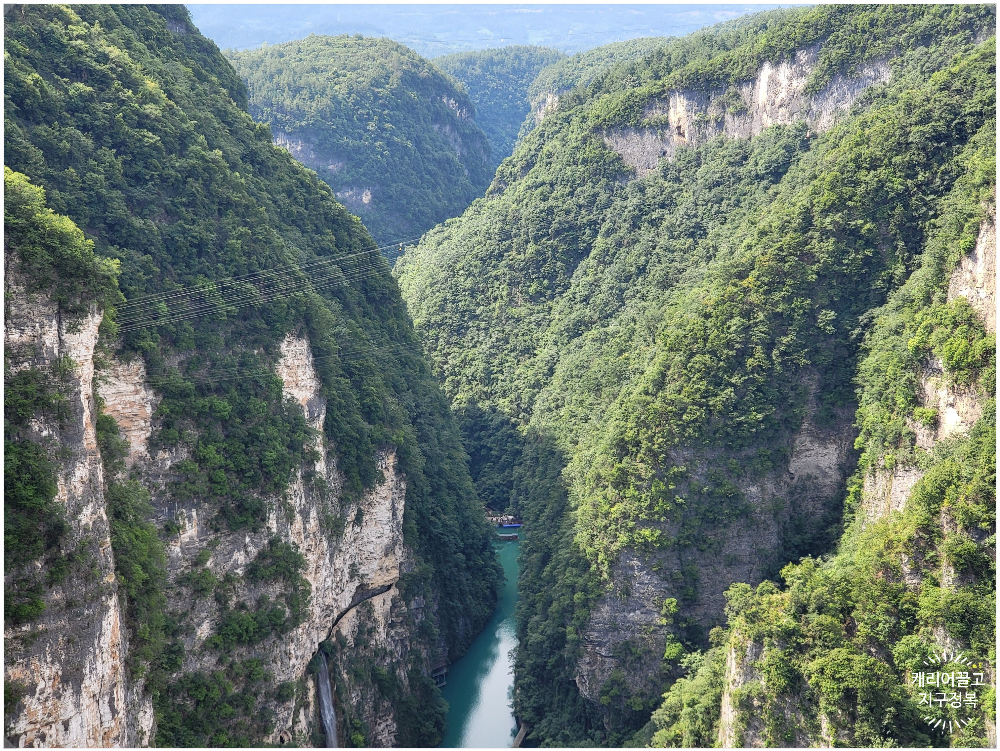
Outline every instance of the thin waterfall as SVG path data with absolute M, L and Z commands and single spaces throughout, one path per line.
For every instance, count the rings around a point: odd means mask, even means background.
M 324 652 L 320 649 L 321 660 L 318 677 L 318 688 L 320 715 L 327 741 L 326 748 L 338 748 L 335 708 L 332 699 L 332 689 L 326 656 Z

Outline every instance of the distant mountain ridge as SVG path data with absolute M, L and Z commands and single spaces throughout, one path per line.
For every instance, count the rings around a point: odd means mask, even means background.
M 194 22 L 222 48 L 243 49 L 257 48 L 264 44 L 279 44 L 313 34 L 326 35 L 357 34 L 394 39 L 426 57 L 516 45 L 548 46 L 570 54 L 634 36 L 681 36 L 708 25 L 756 11 L 779 7 L 773 4 L 670 5 L 531 5 L 471 5 L 451 4 L 429 5 L 379 5 L 377 11 L 365 4 L 321 5 L 230 5 L 200 4 L 191 6 Z
M 490 139 L 493 169 L 504 159 L 512 154 L 522 125 L 531 108 L 528 92 L 540 71 L 565 56 L 556 50 L 530 46 L 508 46 L 497 49 L 459 53 L 433 58 L 433 64 L 462 83 L 476 107 L 476 121 Z
M 271 126 L 276 143 L 319 174 L 348 209 L 360 217 L 380 244 L 417 237 L 433 225 L 458 214 L 485 190 L 492 177 L 488 140 L 475 122 L 475 107 L 467 94 L 433 65 L 408 48 L 390 40 L 356 36 L 314 37 L 256 50 L 229 53 L 229 59 L 247 83 L 249 108 L 254 118 Z

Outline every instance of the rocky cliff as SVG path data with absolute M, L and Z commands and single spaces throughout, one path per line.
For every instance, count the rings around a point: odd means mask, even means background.
M 306 670 L 321 642 L 339 635 L 352 647 L 362 628 L 368 640 L 382 649 L 381 662 L 388 666 L 408 664 L 408 609 L 395 586 L 412 557 L 401 539 L 406 487 L 392 451 L 380 455 L 378 466 L 385 479 L 354 504 L 340 499 L 342 480 L 322 432 L 326 408 L 307 339 L 288 336 L 282 343 L 278 369 L 287 397 L 299 404 L 315 434 L 314 460 L 302 469 L 268 519 L 267 529 L 255 534 L 220 534 L 199 503 L 175 503 L 166 490 L 171 466 L 184 458 L 184 452 L 161 451 L 150 456 L 148 443 L 157 402 L 140 361 L 125 364 L 109 358 L 96 381 L 104 412 L 116 419 L 129 443 L 128 465 L 152 489 L 159 522 L 179 521 L 180 531 L 168 544 L 170 577 L 175 581 L 191 570 L 200 552 L 211 551 L 203 566 L 221 581 L 231 574 L 243 580 L 247 566 L 274 537 L 295 545 L 306 559 L 304 574 L 312 594 L 303 623 L 270 645 L 255 651 L 278 683 L 302 681 L 305 694 L 275 705 L 276 719 L 269 743 L 309 743 L 318 726 L 314 679 Z M 60 316 L 55 304 L 40 295 L 28 296 L 16 273 L 7 272 L 5 334 L 11 369 L 50 368 L 61 358 L 71 358 L 73 367 L 65 392 L 69 398 L 69 418 L 58 424 L 40 420 L 32 427 L 40 439 L 57 442 L 66 457 L 58 472 L 58 502 L 65 507 L 78 554 L 92 553 L 91 566 L 48 594 L 45 618 L 34 624 L 7 630 L 6 680 L 24 685 L 23 708 L 7 732 L 23 746 L 140 746 L 152 739 L 153 711 L 140 680 L 131 680 L 127 669 L 128 639 L 121 621 L 103 492 L 102 464 L 95 436 L 95 347 L 102 315 L 96 309 L 81 317 Z M 186 611 L 194 627 L 184 640 L 187 657 L 181 672 L 212 669 L 218 658 L 202 647 L 218 625 L 218 606 L 177 585 L 169 607 Z M 367 740 L 377 746 L 393 746 L 396 728 L 391 703 L 362 706 L 363 690 L 350 684 L 350 659 L 342 660 L 340 675 L 347 684 L 338 693 L 373 730 Z M 236 596 L 253 601 L 261 590 L 238 588 Z M 339 536 L 329 534 L 331 519 L 343 519 Z M 420 623 L 424 602 L 409 603 Z
M 312 594 L 307 615 L 297 628 L 256 653 L 279 682 L 304 680 L 305 695 L 275 706 L 277 719 L 269 742 L 308 742 L 317 725 L 314 682 L 305 670 L 322 642 L 337 633 L 353 640 L 359 627 L 357 607 L 368 602 L 378 616 L 366 624 L 379 646 L 393 648 L 383 663 L 403 662 L 410 648 L 401 613 L 407 612 L 395 584 L 411 556 L 401 539 L 406 487 L 392 451 L 381 454 L 378 464 L 385 480 L 355 503 L 340 501 L 341 478 L 322 434 L 326 408 L 307 339 L 288 336 L 282 343 L 278 369 L 287 397 L 298 403 L 315 434 L 314 461 L 302 468 L 260 533 L 220 535 L 200 503 L 175 503 L 166 489 L 172 465 L 184 458 L 183 451 L 148 452 L 158 398 L 146 382 L 142 361 L 123 363 L 110 358 L 95 372 L 95 352 L 102 313 L 95 308 L 79 316 L 60 315 L 57 305 L 42 294 L 28 294 L 22 279 L 7 263 L 5 335 L 10 373 L 28 368 L 51 369 L 60 361 L 72 366 L 61 387 L 69 402 L 65 420 L 36 420 L 31 427 L 38 440 L 60 447 L 57 500 L 65 510 L 78 565 L 64 584 L 47 593 L 45 615 L 38 622 L 6 630 L 6 680 L 23 687 L 19 711 L 7 734 L 23 746 L 142 746 L 151 742 L 154 712 L 141 680 L 131 678 L 127 665 L 129 646 L 120 611 L 104 495 L 103 467 L 96 439 L 95 384 L 105 413 L 116 419 L 129 443 L 128 465 L 153 491 L 159 522 L 179 521 L 180 531 L 168 544 L 169 569 L 172 580 L 190 571 L 199 552 L 211 551 L 203 566 L 220 580 L 233 574 L 242 579 L 248 565 L 274 536 L 297 546 L 306 559 L 304 574 Z M 176 586 L 169 607 L 187 611 L 194 628 L 185 639 L 185 672 L 211 669 L 218 659 L 202 648 L 218 622 L 217 603 L 195 598 L 185 586 Z M 368 739 L 376 745 L 392 745 L 396 737 L 392 706 L 384 701 L 381 706 L 357 708 L 375 732 Z M 345 519 L 339 537 L 328 533 L 331 518 Z M 261 593 L 249 586 L 235 595 L 251 600 Z M 360 699 L 360 693 L 348 685 L 342 693 L 346 700 Z
M 79 315 L 64 314 L 46 292 L 29 292 L 25 277 L 16 271 L 13 258 L 5 253 L 5 349 L 7 377 L 31 369 L 51 373 L 58 368 L 59 391 L 65 396 L 65 413 L 57 417 L 44 416 L 31 420 L 30 433 L 21 440 L 35 440 L 55 457 L 57 491 L 55 499 L 68 527 L 61 547 L 72 551 L 70 569 L 62 582 L 46 588 L 43 613 L 37 621 L 15 626 L 5 622 L 5 685 L 16 686 L 15 707 L 5 707 L 7 716 L 15 718 L 4 730 L 15 745 L 85 747 L 146 745 L 152 737 L 153 711 L 141 680 L 134 678 L 128 667 L 129 639 L 122 620 L 104 496 L 103 468 L 96 440 L 94 387 L 95 349 L 103 313 L 94 305 Z M 31 565 L 29 574 L 41 578 L 47 573 L 42 560 Z M 5 583 L 14 581 L 19 572 L 6 570 Z
M 577 668 L 576 683 L 583 695 L 600 704 L 601 690 L 615 670 L 623 667 L 622 642 L 649 654 L 662 655 L 677 625 L 661 611 L 667 597 L 683 603 L 684 621 L 698 624 L 702 634 L 723 623 L 725 586 L 734 581 L 758 581 L 775 573 L 792 530 L 817 536 L 836 519 L 843 496 L 843 487 L 856 459 L 850 416 L 843 412 L 838 420 L 820 427 L 816 423 L 816 390 L 814 384 L 802 426 L 796 434 L 787 467 L 760 477 L 746 476 L 742 489 L 748 506 L 742 512 L 743 523 L 704 532 L 694 549 L 678 549 L 653 553 L 625 550 L 612 568 L 610 589 L 594 604 L 589 621 L 581 633 L 582 652 Z M 653 660 L 640 664 L 629 664 L 624 673 L 629 690 L 638 695 L 655 690 L 662 666 Z M 707 456 L 690 451 L 681 458 L 685 465 L 699 467 L 697 480 L 707 485 L 712 467 L 732 459 L 720 452 Z M 679 534 L 680 523 L 666 529 L 668 534 Z
M 885 633 L 878 636 L 898 640 L 889 656 L 887 647 L 872 647 L 874 656 L 893 662 L 902 673 L 899 682 L 904 685 L 931 660 L 946 666 L 957 653 L 966 663 L 939 669 L 979 671 L 985 684 L 984 701 L 992 702 L 995 666 L 975 654 L 983 648 L 960 615 L 941 621 L 926 604 L 898 624 L 897 608 L 909 601 L 929 603 L 932 596 L 960 599 L 971 594 L 987 573 L 986 560 L 995 560 L 995 527 L 988 509 L 994 502 L 995 485 L 979 491 L 946 473 L 969 461 L 967 445 L 977 427 L 992 422 L 993 394 L 979 381 L 961 384 L 938 357 L 928 357 L 919 372 L 916 412 L 933 416 L 931 423 L 908 419 L 916 452 L 887 464 L 884 455 L 863 474 L 855 523 L 847 532 L 828 575 L 848 586 L 852 576 L 875 578 L 858 584 L 873 599 L 864 608 L 879 608 Z M 792 656 L 804 649 L 790 625 L 808 592 L 810 573 L 788 573 L 790 595 L 758 594 L 759 608 L 739 617 L 727 641 L 717 744 L 726 747 L 764 747 L 780 739 L 788 746 L 868 745 L 871 741 L 858 733 L 858 713 L 863 705 L 851 710 L 825 696 L 822 672 L 832 659 L 832 647 L 814 646 L 804 673 L 807 680 L 789 680 L 790 669 L 776 669 L 776 663 L 792 664 Z M 961 257 L 945 284 L 947 305 L 964 296 L 974 306 L 985 330 L 995 337 L 995 276 L 982 270 L 995 268 L 995 205 L 990 201 L 973 248 Z M 934 737 L 934 745 L 995 744 L 995 722 L 989 712 L 971 717 L 967 705 L 953 731 L 945 718 L 948 735 Z M 864 622 L 867 613 L 857 607 L 841 625 L 847 637 L 875 634 Z M 909 657 L 907 650 L 923 643 L 929 657 Z M 885 544 L 884 553 L 876 553 L 874 568 L 859 550 L 876 551 Z M 883 584 L 896 590 L 897 605 L 879 590 Z M 881 701 L 888 705 L 894 687 L 884 686 Z M 858 669 L 873 675 L 879 668 L 858 663 Z M 972 510 L 977 502 L 988 504 L 986 515 Z M 985 555 L 978 568 L 968 566 L 975 555 Z M 932 501 L 950 483 L 944 503 Z M 958 476 L 967 482 L 975 476 L 965 469 Z M 955 554 L 961 542 L 966 546 L 964 558 Z M 964 724 L 969 736 L 954 736 Z M 934 732 L 931 723 L 923 722 L 923 732 Z M 848 676 L 838 676 L 842 688 Z
M 156 397 L 143 380 L 144 368 L 138 364 L 112 363 L 98 386 L 105 412 L 116 419 L 130 442 L 129 460 L 151 490 L 158 523 L 176 522 L 181 530 L 168 542 L 168 570 L 173 583 L 202 566 L 218 581 L 234 578 L 242 583 L 233 591 L 235 599 L 253 603 L 264 593 L 281 594 L 274 586 L 254 586 L 247 581 L 247 568 L 274 539 L 291 544 L 305 557 L 303 575 L 311 593 L 306 614 L 297 627 L 246 654 L 261 659 L 278 684 L 306 679 L 307 667 L 322 643 L 336 633 L 351 636 L 357 627 L 355 609 L 366 601 L 382 616 L 369 623 L 374 639 L 384 646 L 389 642 L 389 610 L 405 610 L 396 587 L 402 568 L 412 556 L 403 544 L 402 527 L 407 482 L 398 470 L 394 451 L 382 452 L 377 463 L 384 480 L 354 503 L 342 498 L 343 479 L 323 432 L 326 404 L 307 339 L 288 335 L 281 343 L 277 373 L 283 382 L 285 397 L 299 405 L 314 435 L 312 460 L 300 469 L 280 500 L 272 505 L 265 529 L 255 533 L 229 533 L 218 530 L 206 508 L 196 500 L 178 503 L 168 490 L 172 466 L 186 457 L 184 451 L 162 451 L 151 457 L 148 449 L 149 425 L 143 418 L 155 409 Z M 182 673 L 216 669 L 219 658 L 204 645 L 216 632 L 221 612 L 217 602 L 194 596 L 188 586 L 177 584 L 170 599 L 170 608 L 184 612 L 193 629 L 184 637 L 186 659 Z M 276 720 L 268 741 L 307 743 L 318 725 L 314 679 L 307 678 L 305 694 L 274 705 Z M 392 745 L 395 739 L 392 705 L 357 708 L 376 731 L 369 739 L 374 745 Z M 404 661 L 410 648 L 405 634 L 395 633 L 398 647 L 384 662 Z M 349 685 L 341 695 L 349 700 L 357 698 Z
M 839 116 L 846 113 L 869 86 L 889 81 L 891 70 L 886 60 L 869 62 L 848 75 L 838 72 L 819 92 L 807 93 L 807 85 L 818 61 L 821 45 L 814 46 L 796 51 L 792 59 L 776 63 L 764 62 L 754 78 L 737 85 L 706 92 L 688 91 L 672 91 L 647 103 L 643 111 L 644 126 L 611 128 L 604 132 L 604 141 L 640 176 L 656 168 L 661 158 L 671 158 L 678 146 L 697 146 L 716 136 L 724 134 L 733 138 L 750 138 L 770 126 L 805 121 L 813 132 L 822 132 L 831 127 Z
M 930 426 L 911 418 L 907 427 L 914 432 L 916 447 L 925 452 L 931 452 L 937 443 L 948 438 L 967 434 L 972 425 L 982 416 L 984 403 L 989 397 L 976 385 L 959 384 L 945 374 L 940 358 L 932 357 L 925 363 L 919 378 L 918 406 L 934 416 Z M 987 332 L 996 335 L 996 238 L 995 204 L 988 207 L 974 247 L 960 258 L 948 281 L 946 300 L 950 303 L 960 298 L 966 299 L 979 316 Z M 864 476 L 862 512 L 867 523 L 887 518 L 890 514 L 904 509 L 911 490 L 926 473 L 917 461 L 912 459 L 896 463 L 889 469 L 883 463 L 872 467 Z

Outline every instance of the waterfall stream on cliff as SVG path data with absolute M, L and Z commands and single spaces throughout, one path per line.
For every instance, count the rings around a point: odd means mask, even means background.
M 338 748 L 336 718 L 332 697 L 332 689 L 326 655 L 320 650 L 321 660 L 318 677 L 319 708 L 322 722 L 327 741 L 326 748 Z
M 446 734 L 440 746 L 449 748 L 511 747 L 516 731 L 516 725 L 511 706 L 511 691 L 513 684 L 513 650 L 516 646 L 515 607 L 517 602 L 518 556 L 519 542 L 498 543 L 498 553 L 506 580 L 493 617 L 470 647 L 467 653 L 449 668 L 447 683 L 442 692 L 449 705 Z

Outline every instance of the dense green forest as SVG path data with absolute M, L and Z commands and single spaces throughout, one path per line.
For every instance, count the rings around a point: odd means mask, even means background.
M 907 690 L 907 673 L 916 673 L 942 649 L 940 634 L 960 645 L 968 666 L 946 662 L 942 670 L 976 671 L 974 666 L 995 665 L 995 447 L 995 339 L 962 297 L 947 302 L 950 275 L 963 254 L 970 250 L 995 198 L 995 127 L 988 121 L 954 160 L 960 173 L 931 224 L 915 271 L 872 316 L 874 323 L 864 340 L 857 370 L 860 463 L 850 483 L 845 510 L 846 531 L 832 557 L 807 557 L 781 570 L 782 588 L 767 580 L 755 588 L 741 582 L 727 592 L 728 632 L 715 634 L 715 647 L 688 657 L 687 676 L 676 682 L 638 739 L 659 746 L 711 745 L 718 736 L 726 649 L 744 653 L 752 642 L 762 647 L 761 680 L 742 687 L 732 699 L 742 714 L 734 742 L 739 745 L 754 738 L 769 746 L 791 745 L 816 732 L 819 709 L 836 720 L 832 731 L 846 744 L 877 747 L 890 740 L 909 746 L 983 746 L 986 718 L 995 723 L 995 687 L 979 690 L 982 711 L 946 707 L 920 711 L 918 690 Z M 916 445 L 916 425 L 935 426 L 943 416 L 921 405 L 920 382 L 932 357 L 941 361 L 948 384 L 977 393 L 984 411 L 969 433 L 940 442 L 929 452 Z M 898 467 L 916 467 L 923 473 L 901 514 L 870 521 L 863 492 L 866 477 Z M 950 738 L 922 720 L 929 711 L 935 720 L 971 720 Z M 959 78 L 970 72 L 961 66 L 944 73 Z
M 454 421 L 425 361 L 388 266 L 365 227 L 337 202 L 331 189 L 272 142 L 272 130 L 249 115 L 247 88 L 213 43 L 196 32 L 183 6 L 91 6 L 17 6 L 5 15 L 5 140 L 6 172 L 5 237 L 31 281 L 66 306 L 97 299 L 103 306 L 102 347 L 119 359 L 141 358 L 159 400 L 152 446 L 185 449 L 166 497 L 198 499 L 218 531 L 261 530 L 269 511 L 309 452 L 302 411 L 282 398 L 282 383 L 274 373 L 279 343 L 289 331 L 309 337 L 327 406 L 325 432 L 344 477 L 344 497 L 356 497 L 381 480 L 376 451 L 393 447 L 407 481 L 403 534 L 416 559 L 399 586 L 408 598 L 425 597 L 437 613 L 416 639 L 434 650 L 439 642 L 459 654 L 492 612 L 499 571 Z M 154 696 L 159 745 L 258 745 L 269 729 L 263 701 L 292 701 L 289 690 L 269 685 L 268 673 L 241 647 L 294 627 L 309 589 L 300 576 L 301 556 L 293 549 L 272 544 L 246 576 L 284 586 L 282 602 L 260 603 L 229 630 L 225 616 L 199 661 L 212 669 L 192 671 L 178 641 L 191 599 L 179 582 L 165 580 L 162 546 L 179 532 L 168 510 L 150 505 L 150 489 L 124 471 L 118 427 L 104 415 L 98 421 L 114 556 L 135 654 L 134 669 Z M 16 440 L 19 428 L 39 410 L 58 409 L 58 379 L 23 371 L 5 382 L 5 442 L 13 438 L 5 474 L 5 545 L 7 553 L 59 559 L 59 520 L 51 516 L 51 456 Z M 474 126 L 453 118 L 452 126 L 477 153 L 467 177 L 451 151 L 447 179 L 472 193 L 487 173 L 485 142 Z M 443 720 L 442 702 L 422 699 L 431 718 L 400 738 L 402 745 L 434 745 Z M 37 598 L 12 591 L 5 577 L 6 624 L 31 620 Z M 453 112 L 439 97 L 454 88 L 439 72 L 407 72 L 438 85 L 431 111 Z M 200 581 L 223 604 L 231 582 Z M 160 294 L 160 303 L 134 304 Z M 403 666 L 419 675 L 427 666 Z M 459 107 L 471 106 L 456 92 Z
M 532 103 L 550 93 L 556 95 L 569 91 L 579 86 L 586 86 L 607 70 L 630 61 L 644 58 L 654 50 L 668 43 L 668 38 L 646 37 L 618 42 L 602 46 L 573 55 L 554 62 L 541 71 L 530 85 L 528 96 Z
M 476 120 L 490 141 L 492 165 L 495 170 L 501 161 L 512 154 L 521 126 L 531 109 L 527 91 L 542 70 L 566 56 L 556 50 L 526 45 L 514 45 L 497 49 L 458 53 L 435 58 L 433 64 L 462 83 L 476 108 Z
M 862 460 L 857 479 L 906 437 L 899 428 L 920 407 L 896 383 L 900 367 L 911 375 L 930 353 L 955 360 L 948 372 L 990 391 L 993 344 L 960 304 L 941 307 L 941 287 L 982 217 L 981 203 L 992 188 L 995 91 L 994 9 L 985 6 L 825 6 L 766 13 L 679 39 L 656 41 L 654 52 L 622 62 L 595 52 L 595 71 L 571 57 L 542 72 L 532 91 L 571 90 L 501 165 L 486 196 L 410 248 L 394 268 L 419 333 L 459 417 L 480 495 L 494 508 L 509 508 L 523 516 L 515 712 L 528 727 L 528 742 L 543 745 L 616 745 L 636 740 L 677 746 L 716 743 L 726 649 L 758 638 L 768 655 L 766 689 L 746 688 L 740 708 L 766 707 L 767 744 L 786 745 L 820 721 L 778 711 L 794 701 L 819 703 L 849 744 L 928 743 L 914 694 L 900 678 L 946 634 L 981 661 L 996 661 L 982 634 L 993 632 L 991 445 L 992 425 L 986 417 L 964 441 L 936 449 L 906 517 L 862 530 L 855 520 L 861 479 L 817 517 L 793 495 L 770 498 L 762 509 L 747 491 L 785 473 L 803 423 L 849 436 L 855 409 Z M 772 126 L 751 139 L 718 138 L 679 147 L 671 160 L 640 178 L 603 139 L 612 128 L 659 128 L 647 113 L 674 88 L 732 94 L 731 110 L 741 107 L 735 84 L 817 42 L 821 45 L 805 86 L 807 95 L 870 61 L 889 59 L 891 82 L 869 88 L 836 127 L 819 134 L 804 122 Z M 666 632 L 664 653 L 651 655 L 649 643 L 586 631 L 599 604 L 631 596 L 622 558 L 658 577 L 663 609 L 647 626 Z M 766 516 L 777 523 L 779 546 L 755 551 L 754 576 L 788 584 L 730 589 L 728 610 L 710 608 L 730 582 L 699 578 L 699 564 L 729 557 L 724 542 L 749 519 Z M 932 572 L 916 603 L 886 572 L 893 546 L 928 545 L 968 553 L 966 575 L 953 580 L 946 593 Z M 589 641 L 607 636 L 618 668 L 584 697 L 577 672 Z M 892 612 L 899 618 L 825 637 L 823 617 L 869 624 L 863 614 Z M 933 532 L 943 501 L 965 497 L 959 531 Z M 984 709 L 955 742 L 982 743 Z M 901 348 L 911 350 L 898 367 L 879 371 Z
M 456 215 L 484 191 L 492 175 L 489 142 L 475 121 L 476 110 L 468 94 L 429 62 L 402 45 L 387 39 L 356 36 L 313 37 L 260 49 L 228 52 L 228 57 L 247 84 L 250 112 L 256 120 L 270 125 L 277 140 L 332 187 L 340 201 L 361 218 L 380 244 L 417 237 L 434 225 Z

